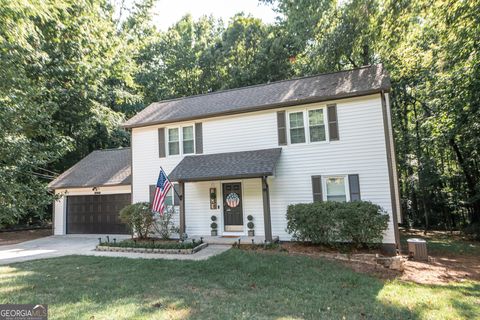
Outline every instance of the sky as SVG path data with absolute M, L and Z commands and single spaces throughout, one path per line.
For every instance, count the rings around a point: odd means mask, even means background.
M 260 4 L 258 0 L 159 0 L 154 9 L 153 22 L 160 30 L 165 31 L 183 16 L 189 13 L 196 19 L 204 15 L 212 15 L 216 18 L 222 18 L 224 22 L 228 22 L 229 18 L 235 14 L 242 11 L 246 14 L 250 14 L 255 17 L 261 19 L 266 23 L 270 23 L 274 22 L 276 14 L 269 5 Z

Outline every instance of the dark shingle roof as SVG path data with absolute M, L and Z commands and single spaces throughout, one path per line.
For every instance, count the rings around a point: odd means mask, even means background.
M 227 153 L 212 154 L 204 155 L 194 155 L 185 157 L 174 169 L 169 176 L 172 181 L 183 181 L 185 182 L 198 181 L 219 180 L 241 178 L 249 178 L 274 175 L 275 167 L 281 153 L 281 148 L 276 148 L 272 149 L 268 149 Z
M 111 186 L 116 185 L 127 185 L 131 184 L 131 153 L 130 148 L 123 148 L 121 149 L 116 149 L 100 150 L 94 151 L 59 176 L 49 184 L 49 188 L 52 189 L 79 187 Z
M 179 121 L 197 119 L 227 114 L 232 114 L 306 103 L 371 94 L 390 89 L 390 78 L 381 64 L 351 70 L 325 74 L 252 86 L 169 100 L 153 103 L 123 124 L 123 127 L 130 128 Z

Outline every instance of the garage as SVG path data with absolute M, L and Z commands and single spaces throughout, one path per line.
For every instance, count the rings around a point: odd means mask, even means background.
M 131 148 L 120 148 L 94 151 L 59 176 L 49 184 L 49 188 L 54 192 L 56 197 L 53 208 L 53 226 L 55 235 L 76 234 L 125 234 L 130 232 L 120 220 L 119 215 L 120 210 L 131 203 Z
M 121 222 L 119 217 L 119 213 L 122 208 L 131 203 L 131 194 L 111 194 L 109 195 L 89 195 L 67 196 L 66 225 L 66 234 L 124 234 L 128 233 L 128 229 L 126 225 Z

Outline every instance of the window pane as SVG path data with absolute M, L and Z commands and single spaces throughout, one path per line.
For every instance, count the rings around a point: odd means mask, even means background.
M 303 112 L 297 112 L 295 113 L 291 113 L 289 114 L 290 124 L 290 128 L 295 128 L 304 127 L 303 116 Z
M 310 140 L 311 142 L 324 141 L 326 140 L 325 130 L 325 126 L 323 125 L 319 126 L 310 126 L 309 130 L 310 134 Z
M 169 142 L 169 155 L 178 155 L 179 153 L 179 142 Z
M 178 141 L 179 141 L 179 132 L 178 128 L 172 128 L 174 129 L 169 129 L 168 132 L 169 142 Z
M 183 153 L 186 154 L 194 153 L 194 142 L 193 140 L 187 141 L 184 140 L 183 145 Z
M 183 153 L 185 154 L 194 153 L 194 149 L 193 130 L 193 126 L 188 126 L 190 127 L 184 127 L 182 128 L 183 140 Z
M 165 199 L 165 204 L 166 206 L 170 206 L 173 205 L 173 187 L 168 193 Z
M 188 126 L 190 127 L 184 127 L 182 128 L 183 132 L 183 140 L 193 140 L 193 126 Z
M 326 182 L 327 190 L 327 200 L 329 201 L 333 201 L 346 202 L 345 183 L 345 179 L 340 177 L 338 178 L 327 178 Z
M 318 109 L 316 110 L 310 110 L 309 113 L 309 124 L 310 126 L 323 125 L 324 123 L 323 113 L 323 109 Z
M 289 115 L 290 129 L 290 140 L 292 144 L 295 143 L 304 143 L 305 141 L 305 134 L 304 127 L 303 112 L 298 112 L 294 113 L 290 113 Z

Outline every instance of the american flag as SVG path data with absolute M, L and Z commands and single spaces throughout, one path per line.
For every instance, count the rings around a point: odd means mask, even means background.
M 152 212 L 161 214 L 162 216 L 164 211 L 165 205 L 165 198 L 172 187 L 172 185 L 167 176 L 162 168 L 160 168 L 160 173 L 157 181 L 155 193 L 152 205 Z

